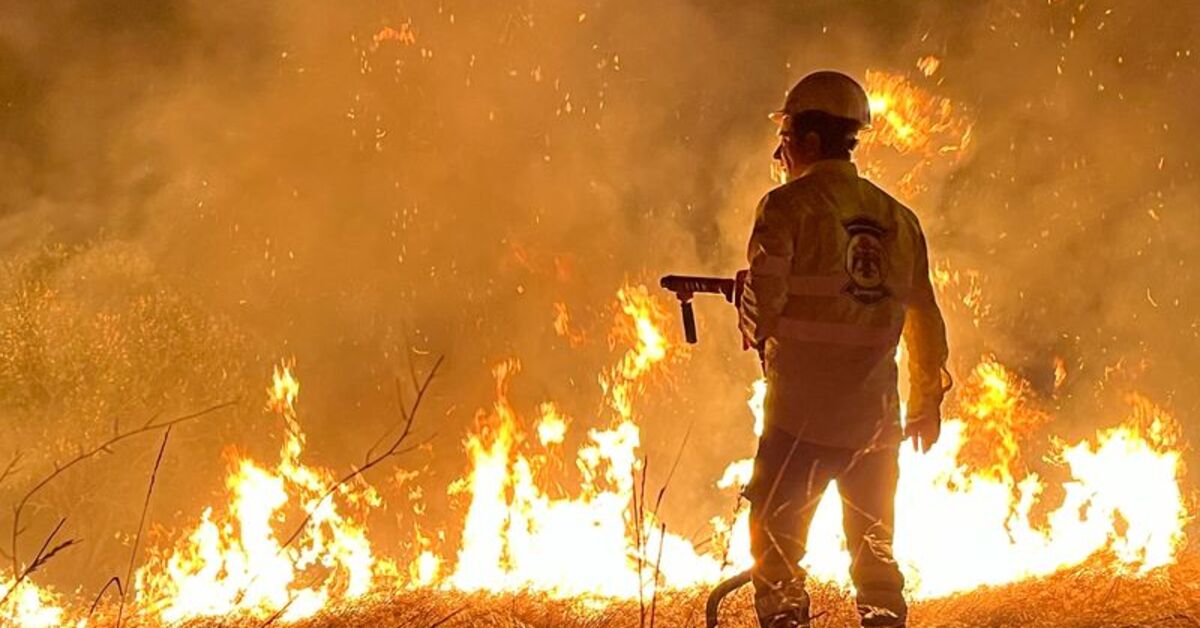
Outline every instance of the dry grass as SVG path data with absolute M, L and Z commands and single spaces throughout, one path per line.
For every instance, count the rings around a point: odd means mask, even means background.
M 1176 566 L 1139 578 L 1114 576 L 1108 566 L 1098 560 L 1050 577 L 913 604 L 909 626 L 948 628 L 1003 627 L 1156 628 L 1200 626 L 1200 553 L 1187 553 Z M 575 601 L 552 600 L 537 594 L 506 595 L 498 596 L 449 592 L 409 591 L 390 596 L 378 595 L 354 605 L 333 609 L 317 618 L 294 625 L 303 628 L 333 626 L 483 628 L 634 628 L 639 626 L 637 601 L 618 603 L 597 609 Z M 703 627 L 704 590 L 665 593 L 659 600 L 657 626 L 670 627 Z M 815 586 L 814 612 L 822 612 L 815 625 L 820 628 L 857 626 L 850 597 L 832 586 Z M 730 596 L 722 609 L 723 628 L 755 628 L 748 586 Z M 197 623 L 192 626 L 261 627 L 262 621 Z

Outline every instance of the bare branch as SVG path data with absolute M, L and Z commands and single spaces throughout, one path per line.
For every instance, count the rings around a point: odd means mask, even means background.
M 184 422 L 196 419 L 219 410 L 235 405 L 239 400 L 234 399 L 185 415 L 177 417 L 168 421 L 156 422 L 157 414 L 139 428 L 118 434 L 89 450 L 85 450 L 81 447 L 76 457 L 62 464 L 55 462 L 53 472 L 33 486 L 19 501 L 15 507 L 9 549 L 13 572 L 17 573 L 21 571 L 19 557 L 18 538 L 24 530 L 20 525 L 21 516 L 29 502 L 34 496 L 64 472 L 77 464 L 90 459 L 101 453 L 110 452 L 112 446 L 129 438 L 152 431 L 168 428 Z
M 19 463 L 23 456 L 23 452 L 16 451 L 10 461 L 0 473 L 0 484 L 19 471 Z
M 66 517 L 60 519 L 58 523 L 45 539 L 30 565 L 19 572 L 12 585 L 0 599 L 0 608 L 15 593 L 29 576 L 43 566 L 51 559 L 60 552 L 78 543 L 77 539 L 69 539 L 50 548 L 53 541 L 65 524 Z
M 420 381 L 417 372 L 415 362 L 412 358 L 412 353 L 411 344 L 410 342 L 408 365 L 409 368 L 410 384 L 414 390 L 420 390 Z M 442 358 L 439 357 L 439 363 Z
M 47 563 L 57 554 L 72 546 L 82 543 L 79 539 L 70 539 L 61 542 L 48 551 L 31 565 L 28 574 L 32 574 Z
M 398 424 L 394 424 L 390 426 L 380 434 L 376 441 L 369 447 L 364 457 L 364 463 L 372 459 L 375 449 L 381 445 L 395 429 L 401 425 L 408 425 L 411 421 L 410 416 L 406 410 L 403 392 L 399 377 L 395 377 L 393 380 L 397 403 L 401 419 Z
M 30 566 L 25 570 L 24 574 L 32 573 L 35 567 L 41 565 L 43 558 L 47 553 L 47 549 L 65 524 L 67 518 L 63 517 L 44 540 L 35 557 Z
M 444 356 L 439 356 L 423 381 L 417 388 L 417 394 L 411 408 L 405 409 L 401 403 L 401 420 L 403 428 L 399 436 L 395 437 L 387 448 L 377 455 L 369 455 L 362 466 L 356 467 L 329 486 L 316 501 L 296 528 L 278 547 L 276 554 L 281 553 L 299 538 L 311 521 L 320 507 L 338 490 L 389 458 L 400 456 L 413 450 L 420 445 L 400 448 L 410 434 L 413 423 L 425 395 L 433 381 L 444 360 Z M 240 589 L 237 599 L 239 603 L 252 584 L 257 580 L 257 573 Z M 393 426 L 389 431 L 394 431 L 397 426 Z
M 142 510 L 138 528 L 135 537 L 125 578 L 125 582 L 132 582 L 133 573 L 141 538 L 144 528 L 151 499 L 156 482 L 159 469 L 173 428 L 169 425 L 164 432 L 162 441 L 153 467 Z M 126 593 L 122 588 L 115 627 L 120 628 L 123 620 L 123 614 L 126 598 Z
M 403 430 L 383 452 L 367 459 L 363 465 L 353 469 L 329 487 L 321 496 L 309 511 L 296 529 L 280 546 L 280 551 L 287 547 L 297 539 L 312 519 L 316 511 L 334 492 L 389 458 L 406 453 L 414 448 L 399 448 L 410 435 L 413 423 L 424 397 L 444 360 L 444 356 L 439 356 L 430 371 L 417 389 L 417 394 L 411 407 L 406 411 L 402 408 Z
M 444 624 L 451 619 L 465 611 L 469 606 L 469 604 L 464 604 L 457 609 L 430 625 L 430 628 L 436 628 Z
M 641 481 L 636 483 L 636 467 L 633 471 L 635 483 L 632 496 L 633 500 L 634 522 L 637 545 L 637 570 L 639 613 L 639 628 L 645 628 L 646 612 L 643 573 L 645 562 L 644 552 L 646 537 L 643 527 L 644 522 L 645 483 L 648 470 L 648 455 L 643 457 Z M 639 483 L 640 485 L 640 499 L 639 496 Z
M 289 599 L 283 606 L 264 621 L 259 628 L 265 628 L 275 623 L 292 605 L 296 599 L 294 595 L 289 595 Z
M 105 584 L 95 598 L 89 610 L 88 617 L 89 620 L 95 612 L 104 594 L 109 588 L 111 586 L 115 586 L 119 594 L 124 598 L 124 588 L 119 577 L 113 576 Z
M 650 614 L 650 628 L 654 628 L 656 619 L 656 612 L 659 589 L 659 583 L 661 572 L 661 567 L 666 536 L 666 523 L 661 524 L 659 542 L 658 554 L 656 559 L 654 577 L 654 587 L 652 595 Z
M 662 486 L 657 495 L 655 505 L 652 513 L 657 517 L 660 508 L 666 492 L 671 482 L 680 462 L 690 436 L 694 422 L 689 424 L 676 455 L 675 459 Z

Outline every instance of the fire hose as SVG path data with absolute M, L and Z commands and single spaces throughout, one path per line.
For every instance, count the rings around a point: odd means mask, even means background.
M 705 611 L 706 621 L 706 628 L 717 628 L 719 623 L 719 607 L 724 598 L 739 588 L 749 583 L 751 579 L 751 572 L 747 570 L 730 577 L 716 585 L 712 590 L 707 598 Z

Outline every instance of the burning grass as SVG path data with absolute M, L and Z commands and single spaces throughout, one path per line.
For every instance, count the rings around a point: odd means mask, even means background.
M 458 551 L 433 554 L 433 569 L 425 577 L 404 579 L 406 559 L 371 541 L 365 514 L 383 503 L 362 473 L 401 449 L 429 380 L 412 382 L 417 399 L 359 465 L 345 476 L 301 462 L 305 439 L 295 405 L 301 386 L 287 365 L 277 368 L 267 395 L 269 411 L 284 418 L 285 438 L 275 467 L 244 457 L 227 479 L 230 502 L 205 509 L 193 531 L 174 545 L 153 550 L 131 581 L 129 625 L 244 625 L 701 626 L 707 586 L 749 564 L 744 509 L 731 521 L 715 520 L 713 545 L 699 546 L 665 528 L 647 498 L 636 409 L 652 374 L 670 364 L 674 349 L 663 332 L 666 313 L 642 287 L 619 292 L 614 336 L 627 350 L 599 379 L 611 428 L 591 430 L 577 453 L 578 489 L 557 497 L 546 486 L 547 468 L 561 435 L 537 443 L 507 392 L 518 363 L 506 362 L 495 370 L 497 400 L 465 443 L 470 473 L 449 489 L 468 498 Z M 1200 572 L 1200 554 L 1178 562 L 1190 516 L 1180 482 L 1178 423 L 1168 411 L 1135 394 L 1120 424 L 1074 444 L 1051 440 L 1045 478 L 1021 463 L 1032 430 L 1048 421 L 1024 380 L 986 356 L 963 383 L 938 445 L 924 456 L 902 449 L 897 521 L 897 556 L 909 577 L 914 626 L 1141 625 L 1185 621 L 1196 599 L 1188 583 Z M 841 502 L 833 497 L 817 508 L 805 564 L 813 575 L 824 626 L 854 625 L 853 604 L 846 593 L 848 557 L 839 527 Z M 752 625 L 747 592 L 728 600 L 729 626 Z M 553 424 L 565 431 L 570 421 L 543 403 L 538 427 Z M 102 605 L 91 626 L 114 625 L 111 607 Z M 56 625 L 31 608 L 27 625 Z M 1062 495 L 1043 499 L 1052 487 Z
M 910 626 L 947 628 L 990 627 L 1165 627 L 1200 626 L 1200 553 L 1188 552 L 1175 564 L 1140 577 L 1115 576 L 1112 563 L 1100 557 L 1046 577 L 959 594 L 945 598 L 915 602 L 911 607 Z M 578 600 L 555 599 L 533 592 L 500 595 L 446 591 L 412 590 L 389 594 L 376 593 L 352 605 L 337 606 L 309 620 L 293 624 L 299 628 L 328 626 L 499 627 L 623 628 L 649 625 L 649 617 L 643 624 L 637 601 L 614 602 L 601 608 Z M 705 588 L 664 593 L 660 598 L 654 625 L 672 627 L 704 626 Z M 856 626 L 852 599 L 844 589 L 830 583 L 814 583 L 810 588 L 814 596 L 815 612 L 822 613 L 815 625 L 824 628 Z M 749 586 L 730 595 L 722 609 L 722 628 L 755 628 Z M 261 620 L 192 622 L 188 628 L 260 626 Z

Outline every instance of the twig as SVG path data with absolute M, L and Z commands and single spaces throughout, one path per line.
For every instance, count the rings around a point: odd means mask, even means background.
M 654 628 L 656 616 L 656 609 L 659 590 L 659 581 L 661 570 L 661 563 L 665 544 L 666 524 L 662 523 L 660 529 L 660 533 L 658 553 L 655 566 L 654 585 L 652 596 L 650 616 L 650 628 Z
M 402 441 L 408 436 L 415 418 L 415 411 L 421 404 L 433 375 L 438 369 L 445 357 L 440 355 L 425 382 L 421 381 L 417 374 L 415 363 L 410 359 L 408 364 L 409 368 L 410 384 L 417 393 L 412 410 L 405 410 L 404 397 L 399 377 L 394 377 L 394 386 L 402 421 L 383 432 L 373 445 L 368 449 L 364 457 L 364 465 L 371 460 L 375 449 L 401 424 L 403 425 L 403 432 L 397 440 Z
M 464 605 L 430 625 L 429 628 L 436 628 L 440 626 L 451 619 L 464 611 L 468 608 L 469 604 L 464 604 Z
M 648 467 L 648 456 L 644 456 L 640 484 L 641 497 L 639 500 L 639 489 L 636 484 L 633 488 L 633 500 L 635 532 L 637 544 L 637 571 L 639 602 L 639 627 L 644 628 L 646 616 L 643 573 L 644 565 L 644 553 L 645 543 L 643 525 L 645 493 L 645 485 Z
M 23 452 L 16 451 L 10 461 L 0 473 L 0 485 L 11 476 L 15 474 L 19 469 L 18 466 L 20 461 L 23 456 Z
M 27 572 L 28 574 L 32 574 L 49 562 L 55 555 L 68 548 L 81 542 L 76 539 L 69 539 L 56 545 L 48 551 L 45 550 L 51 540 L 60 530 L 63 524 L 65 524 L 66 518 L 62 518 L 50 536 L 46 540 Z
M 368 456 L 363 465 L 353 469 L 329 487 L 320 497 L 309 511 L 296 529 L 279 547 L 280 552 L 297 539 L 311 520 L 320 506 L 337 490 L 391 457 L 398 456 L 413 450 L 413 448 L 400 449 L 400 445 L 408 438 L 417 412 L 425 395 L 445 357 L 441 355 L 436 361 L 425 379 L 418 388 L 418 392 L 411 409 L 405 410 L 401 399 L 400 409 L 404 426 L 400 435 L 381 453 L 373 457 Z
M 14 512 L 9 551 L 14 573 L 21 571 L 18 551 L 18 538 L 24 530 L 20 524 L 21 516 L 29 501 L 42 489 L 64 472 L 79 463 L 105 452 L 111 453 L 111 447 L 126 439 L 149 432 L 166 428 L 201 417 L 221 409 L 235 405 L 239 401 L 235 399 L 218 404 L 193 413 L 181 416 L 166 422 L 156 423 L 154 415 L 140 427 L 126 432 L 117 434 L 90 450 L 82 451 L 74 458 L 63 464 L 55 463 L 53 472 L 36 484 L 25 494 L 14 508 Z
M 289 595 L 288 601 L 279 609 L 260 625 L 260 628 L 265 628 L 271 625 L 276 621 L 289 609 L 296 599 L 294 595 Z
M 57 524 L 43 542 L 30 565 L 21 570 L 11 586 L 0 599 L 0 608 L 6 602 L 31 574 L 35 572 L 61 551 L 79 543 L 77 539 L 69 539 L 49 549 L 51 544 L 66 522 L 65 516 Z
M 689 425 L 682 440 L 674 461 L 669 471 L 668 475 L 658 493 L 656 500 L 654 510 L 651 512 L 657 517 L 660 508 L 666 492 L 681 460 L 684 450 L 689 439 L 694 422 L 688 424 Z
M 134 540 L 125 579 L 126 583 L 132 582 L 133 573 L 141 538 L 144 528 L 151 499 L 156 482 L 157 476 L 172 429 L 169 425 L 164 432 L 162 441 L 153 467 L 142 510 L 138 528 Z M 126 590 L 122 587 L 115 628 L 120 628 L 123 620 L 123 614 L 126 598 Z
M 369 461 L 373 457 L 375 449 L 381 445 L 394 430 L 398 426 L 394 424 L 382 432 L 374 443 L 367 450 L 363 460 Z M 393 380 L 396 396 L 400 404 L 400 410 L 402 417 L 405 419 L 404 424 L 408 423 L 406 412 L 403 406 L 403 394 L 399 377 L 395 377 Z
M 642 582 L 643 557 L 645 545 L 643 523 L 645 508 L 645 485 L 648 468 L 648 457 L 644 463 L 641 481 L 641 500 L 639 505 L 636 487 L 634 491 L 635 509 L 637 511 L 636 532 L 638 539 L 639 619 L 639 626 L 646 626 L 646 613 Z M 667 489 L 680 462 L 694 423 L 690 423 L 665 481 L 657 494 L 655 503 L 651 513 L 657 518 L 662 503 Z M 655 568 L 654 589 L 652 596 L 650 614 L 650 627 L 654 626 L 658 586 L 658 580 L 664 543 L 660 537 L 659 553 Z M 665 537 L 665 524 L 662 525 L 663 532 Z
M 0 484 L 2 484 L 10 477 L 16 474 L 19 470 L 18 464 L 23 456 L 22 452 L 18 450 L 14 454 L 12 458 L 0 474 Z M 0 547 L 0 558 L 11 562 L 14 558 L 5 550 Z
M 277 556 L 298 539 L 315 515 L 317 511 L 331 495 L 339 489 L 389 458 L 405 454 L 421 446 L 421 444 L 401 449 L 400 445 L 408 438 L 418 410 L 427 391 L 444 360 L 444 356 L 439 356 L 425 379 L 417 388 L 417 394 L 411 408 L 405 409 L 402 397 L 400 403 L 401 420 L 403 425 L 402 433 L 392 441 L 388 448 L 378 455 L 371 455 L 379 441 L 368 450 L 368 455 L 362 466 L 356 467 L 329 486 L 308 510 L 300 523 L 287 539 L 280 544 L 276 551 Z M 257 581 L 260 574 L 256 573 L 241 587 L 235 600 L 240 603 L 252 584 Z M 401 390 L 397 387 L 398 395 Z M 388 430 L 394 431 L 395 427 Z
M 104 594 L 109 588 L 111 586 L 115 586 L 119 594 L 124 598 L 124 588 L 119 577 L 114 576 L 109 579 L 96 596 L 89 610 L 88 617 L 89 620 L 95 612 Z

